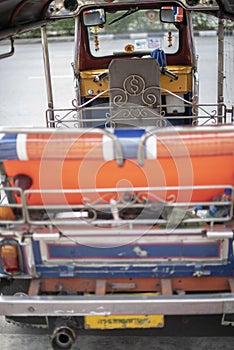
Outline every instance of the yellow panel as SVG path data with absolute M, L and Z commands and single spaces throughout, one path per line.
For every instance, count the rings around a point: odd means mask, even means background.
M 178 80 L 174 80 L 167 76 L 161 74 L 160 79 L 160 83 L 161 87 L 170 91 L 174 93 L 184 94 L 189 92 L 192 91 L 192 67 L 186 66 L 168 66 L 167 69 L 178 76 Z M 164 94 L 163 91 L 162 94 Z
M 168 66 L 167 69 L 178 76 L 178 80 L 174 80 L 167 76 L 161 74 L 160 81 L 161 87 L 165 89 L 169 90 L 174 93 L 184 94 L 192 91 L 192 67 L 188 66 Z M 92 70 L 84 71 L 80 72 L 80 84 L 81 96 L 91 98 L 95 96 L 100 93 L 109 89 L 108 78 L 109 77 L 105 77 L 102 81 L 95 82 L 94 79 L 97 75 L 101 73 L 106 72 L 106 69 L 100 69 L 96 70 Z M 110 92 L 107 92 L 99 97 L 108 97 Z
M 142 328 L 162 328 L 164 325 L 164 315 L 128 315 L 130 316 L 124 315 L 115 315 L 111 316 L 85 316 L 85 329 L 100 329 L 104 330 L 107 329 L 111 329 Z
M 108 78 L 109 77 L 105 77 L 102 81 L 94 82 L 94 78 L 101 73 L 107 72 L 106 71 L 106 69 L 99 69 L 101 70 L 96 70 L 82 71 L 80 74 L 80 84 L 81 96 L 89 98 L 91 98 L 104 91 L 109 89 Z M 109 92 L 105 93 L 100 97 L 109 97 Z M 93 91 L 93 94 L 90 94 L 89 91 Z

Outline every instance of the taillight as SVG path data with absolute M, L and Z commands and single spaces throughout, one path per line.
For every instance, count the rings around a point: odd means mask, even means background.
M 1 244 L 0 248 L 1 260 L 2 268 L 8 273 L 19 273 L 21 270 L 20 256 L 18 243 L 13 240 L 9 240 L 11 241 L 2 241 Z
M 23 191 L 29 189 L 33 183 L 32 178 L 27 175 L 23 174 L 19 174 L 15 176 L 13 180 L 14 182 L 14 186 L 17 187 L 21 188 Z M 18 192 L 16 192 L 16 194 L 19 198 L 20 197 L 20 193 Z
M 1 208 L 0 206 L 0 220 L 14 220 L 15 218 L 14 214 L 11 208 L 10 207 L 6 207 L 2 206 Z

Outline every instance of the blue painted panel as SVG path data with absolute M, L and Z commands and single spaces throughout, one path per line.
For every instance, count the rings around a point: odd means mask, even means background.
M 168 259 L 183 258 L 187 259 L 216 258 L 220 258 L 220 245 L 216 242 L 209 242 L 205 243 L 166 243 L 147 245 L 142 244 L 138 245 L 128 245 L 117 247 L 112 247 L 102 248 L 79 245 L 64 245 L 48 244 L 48 249 L 49 259 L 86 259 L 95 258 L 103 260 L 104 259 L 110 259 L 114 258 L 120 260 L 118 261 L 129 259 L 164 259 L 162 258 Z
M 39 241 L 32 241 L 33 245 L 33 252 L 34 254 L 35 264 L 42 264 L 42 261 L 40 252 L 40 248 Z
M 198 276 L 197 272 L 202 272 L 203 275 L 214 276 L 233 276 L 234 266 L 233 257 L 232 240 L 229 240 L 228 256 L 226 260 L 211 264 L 208 259 L 204 264 L 205 259 L 211 258 L 214 260 L 219 258 L 220 248 L 218 242 L 194 243 L 175 243 L 151 245 L 133 245 L 111 248 L 95 248 L 71 244 L 64 245 L 48 244 L 47 248 L 50 255 L 49 260 L 58 259 L 58 264 L 54 265 L 50 265 L 50 260 L 44 263 L 40 256 L 39 246 L 38 242 L 33 244 L 36 261 L 36 269 L 42 278 L 70 277 L 91 278 L 112 278 L 110 277 L 123 278 L 163 277 L 165 278 Z M 150 260 L 164 256 L 168 260 L 159 262 L 157 261 L 141 264 L 141 258 L 133 251 L 134 247 L 138 247 L 142 250 L 146 250 Z M 178 257 L 180 253 L 181 255 L 189 257 L 190 263 L 181 261 L 173 261 L 168 256 L 170 251 L 170 257 Z M 97 266 L 94 264 L 90 265 L 86 260 L 96 257 L 101 263 Z M 118 261 L 118 265 L 112 266 L 108 259 L 111 257 Z M 72 264 L 72 270 L 71 272 L 69 261 L 74 259 L 80 265 Z M 202 265 L 197 258 L 202 258 L 203 262 Z M 119 256 L 123 251 L 125 255 Z M 142 259 L 147 259 L 143 255 Z
M 201 267 L 191 264 L 188 266 L 180 264 L 173 265 L 171 264 L 153 264 L 150 266 L 137 266 L 130 264 L 127 266 L 108 266 L 108 261 L 107 264 L 103 266 L 75 266 L 73 273 L 73 277 L 86 278 L 135 278 L 159 277 L 160 278 L 187 277 L 196 276 L 197 272 L 202 270 L 205 276 L 233 276 L 233 264 L 219 265 L 214 266 L 210 265 L 205 265 Z M 49 267 L 39 265 L 36 272 L 40 273 L 41 278 L 71 277 L 69 266 L 64 265 Z
M 18 159 L 16 144 L 17 134 L 10 134 L 4 135 L 0 134 L 0 161 L 4 160 L 17 159 Z

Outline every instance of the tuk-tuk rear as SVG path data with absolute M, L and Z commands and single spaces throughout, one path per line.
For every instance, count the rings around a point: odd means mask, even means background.
M 68 349 L 72 347 L 79 329 L 120 329 L 165 328 L 168 317 L 186 315 L 219 315 L 222 325 L 231 324 L 234 306 L 233 283 L 233 228 L 234 143 L 233 106 L 226 106 L 223 99 L 223 60 L 225 15 L 233 19 L 234 14 L 229 0 L 208 2 L 200 1 L 105 1 L 91 2 L 59 1 L 35 3 L 34 24 L 27 20 L 29 1 L 13 10 L 9 21 L 2 24 L 2 37 L 11 36 L 24 29 L 42 25 L 42 40 L 47 86 L 48 108 L 46 112 L 47 128 L 1 128 L 0 144 L 1 175 L 0 238 L 0 314 L 6 316 L 9 321 L 46 327 L 53 325 L 52 345 L 54 349 Z M 75 97 L 70 108 L 54 109 L 48 48 L 45 23 L 68 16 L 75 17 L 76 27 L 75 31 L 74 72 Z M 219 17 L 218 49 L 218 97 L 215 103 L 199 104 L 197 61 L 191 17 L 191 10 L 204 12 Z M 17 30 L 16 18 L 20 24 Z

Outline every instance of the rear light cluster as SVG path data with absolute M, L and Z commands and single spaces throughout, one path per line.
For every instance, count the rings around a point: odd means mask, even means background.
M 15 219 L 15 218 L 12 208 L 5 206 L 6 207 L 2 206 L 0 208 L 0 220 L 9 220 L 11 221 Z
M 32 182 L 32 178 L 27 175 L 23 174 L 18 174 L 14 177 L 13 182 L 15 187 L 19 187 L 20 188 L 24 191 L 28 189 L 32 186 L 33 180 Z M 20 197 L 20 193 L 18 192 L 16 192 L 16 196 Z
M 0 244 L 0 255 L 2 268 L 6 273 L 13 274 L 20 273 L 22 270 L 22 264 L 21 251 L 18 242 L 12 239 L 11 240 L 5 239 Z

